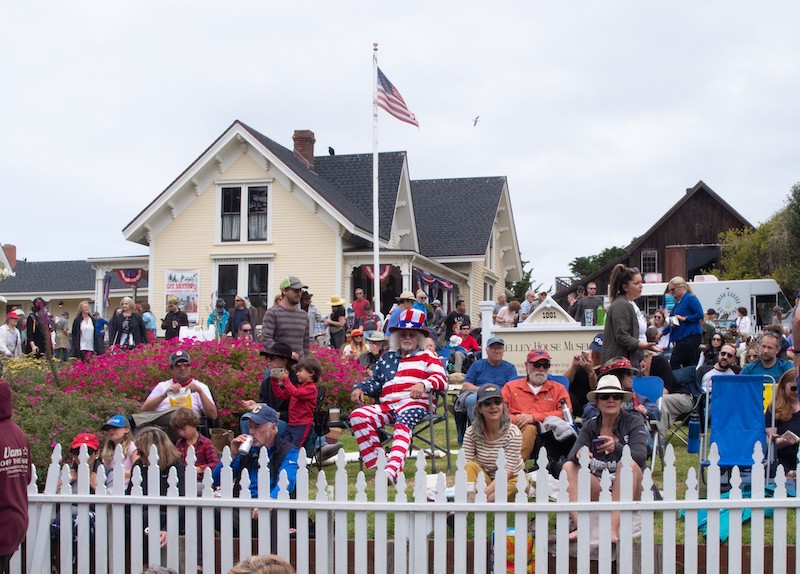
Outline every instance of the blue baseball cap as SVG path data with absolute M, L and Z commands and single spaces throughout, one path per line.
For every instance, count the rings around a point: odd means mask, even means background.
M 242 415 L 241 419 L 243 422 L 252 421 L 257 424 L 273 423 L 277 425 L 279 418 L 277 413 L 273 408 L 266 404 L 262 403 L 258 403 L 251 411 Z
M 487 342 L 487 347 L 492 345 L 494 344 L 498 344 L 505 345 L 505 342 L 503 338 L 499 337 L 491 337 Z
M 122 415 L 113 415 L 101 428 L 101 430 L 107 430 L 111 428 L 130 428 L 130 423 L 126 417 Z
M 598 353 L 602 353 L 603 343 L 603 334 L 599 333 L 594 337 L 592 341 L 589 345 L 590 350 Z

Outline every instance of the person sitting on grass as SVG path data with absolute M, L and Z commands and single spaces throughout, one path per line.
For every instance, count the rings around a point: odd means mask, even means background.
M 485 473 L 487 485 L 484 491 L 488 501 L 495 501 L 495 479 L 498 470 L 505 471 L 508 477 L 507 488 L 507 500 L 512 501 L 517 491 L 517 478 L 524 465 L 521 454 L 522 434 L 518 427 L 512 423 L 508 408 L 503 401 L 501 388 L 494 384 L 485 384 L 478 389 L 473 423 L 464 434 L 463 447 L 466 461 L 466 479 L 468 483 L 476 483 L 479 472 Z M 497 469 L 497 456 L 501 448 L 505 450 L 506 469 Z
M 279 378 L 270 378 L 274 395 L 280 399 L 289 400 L 289 414 L 288 425 L 283 437 L 287 441 L 299 447 L 303 446 L 314 424 L 314 416 L 316 408 L 318 390 L 316 385 L 319 381 L 321 374 L 321 366 L 318 360 L 312 357 L 306 357 L 297 362 L 295 370 L 297 382 L 296 386 L 290 379 L 288 371 L 284 370 Z
M 632 393 L 624 389 L 616 375 L 603 375 L 598 382 L 597 389 L 588 393 L 588 399 L 594 402 L 600 414 L 595 418 L 585 422 L 562 468 L 568 479 L 567 491 L 571 502 L 578 500 L 578 474 L 580 467 L 578 459 L 585 454 L 589 457 L 591 500 L 598 500 L 601 488 L 600 481 L 603 471 L 608 471 L 612 482 L 612 500 L 620 501 L 620 482 L 616 475 L 619 470 L 624 446 L 629 445 L 632 459 L 631 467 L 633 475 L 633 500 L 641 499 L 643 471 L 647 455 L 647 431 L 643 419 L 638 413 L 623 409 L 622 404 L 632 398 Z M 618 542 L 620 513 L 616 510 L 612 513 L 611 534 L 612 543 Z M 577 513 L 573 512 L 570 517 L 571 527 L 570 540 L 577 540 Z M 589 452 L 581 452 L 582 447 L 589 447 Z
M 200 420 L 195 412 L 185 407 L 179 407 L 172 415 L 170 419 L 170 425 L 180 437 L 175 445 L 181 456 L 181 462 L 185 465 L 189 447 L 194 446 L 196 459 L 195 464 L 198 482 L 203 480 L 203 475 L 206 468 L 214 469 L 219 463 L 218 455 L 211 440 L 198 432 Z

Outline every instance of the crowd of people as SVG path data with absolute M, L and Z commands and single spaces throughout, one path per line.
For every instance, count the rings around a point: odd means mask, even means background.
M 260 338 L 267 364 L 257 397 L 246 398 L 240 428 L 230 440 L 235 490 L 245 468 L 251 477 L 250 497 L 259 498 L 257 475 L 262 447 L 269 453 L 269 492 L 260 496 L 277 497 L 279 474 L 285 474 L 290 495 L 295 489 L 301 447 L 313 455 L 322 446 L 332 446 L 314 432 L 321 380 L 321 364 L 308 352 L 312 344 L 334 346 L 366 367 L 368 377 L 354 386 L 349 420 L 365 469 L 373 469 L 384 444 L 380 428 L 392 425 L 385 475 L 392 485 L 399 479 L 409 452 L 415 426 L 427 416 L 438 397 L 454 380 L 462 384 L 454 407 L 459 439 L 467 458 L 467 484 L 474 486 L 481 471 L 486 476 L 484 496 L 493 501 L 497 472 L 506 472 L 509 497 L 517 491 L 519 471 L 544 448 L 552 473 L 566 472 L 571 500 L 576 498 L 579 460 L 587 448 L 593 498 L 598 497 L 602 472 L 612 476 L 612 498 L 620 497 L 617 475 L 624 445 L 631 449 L 635 499 L 641 494 L 641 476 L 653 442 L 649 428 L 654 424 L 662 442 L 673 423 L 695 407 L 694 388 L 711 393 L 714 376 L 739 373 L 772 376 L 777 380 L 774 427 L 771 413 L 767 413 L 765 432 L 776 445 L 780 461 L 793 470 L 796 464 L 800 431 L 800 408 L 792 338 L 778 322 L 755 334 L 743 308 L 735 325 L 719 325 L 714 310 L 703 310 L 687 282 L 677 276 L 668 283 L 669 304 L 647 317 L 635 304 L 643 289 L 639 271 L 619 265 L 612 272 L 607 308 L 591 283 L 570 314 L 584 324 L 604 323 L 603 332 L 592 337 L 587 350 L 576 353 L 564 374 L 551 373 L 552 357 L 546 349 L 536 347 L 528 352 L 522 377 L 504 357 L 505 341 L 496 335 L 486 340 L 486 358 L 481 358 L 480 329 L 474 329 L 462 299 L 446 314 L 439 300 L 428 302 L 426 292 L 401 292 L 387 318 L 373 311 L 360 288 L 350 304 L 337 294 L 330 298 L 331 313 L 324 317 L 313 304 L 308 288 L 296 275 L 283 278 L 275 304 L 262 315 Z M 97 470 L 105 465 L 108 487 L 119 463 L 128 492 L 135 469 L 140 467 L 145 493 L 151 446 L 156 446 L 163 494 L 171 468 L 176 470 L 181 495 L 187 487 L 201 489 L 204 473 L 219 487 L 222 468 L 218 450 L 206 435 L 219 416 L 211 382 L 197 381 L 192 375 L 192 358 L 181 349 L 169 356 L 169 377 L 155 385 L 144 399 L 140 413 L 110 416 L 99 432 L 77 434 L 70 448 L 74 470 L 81 447 L 90 455 L 91 487 L 96 488 Z M 156 338 L 156 321 L 148 305 L 125 297 L 111 321 L 103 322 L 83 301 L 70 329 L 66 312 L 54 320 L 44 300 L 37 297 L 28 316 L 12 308 L 0 330 L 0 353 L 11 358 L 25 352 L 40 356 L 48 344 L 59 359 L 71 356 L 84 361 L 103 353 L 108 345 L 124 350 L 148 344 Z M 231 310 L 221 298 L 206 321 L 220 337 L 256 337 L 257 313 L 245 297 L 236 296 Z M 492 316 L 497 326 L 510 326 L 526 318 L 547 294 L 529 292 L 522 304 L 500 298 Z M 633 390 L 634 375 L 656 375 L 665 382 L 660 406 Z M 171 298 L 161 326 L 167 337 L 178 337 L 189 318 Z M 185 485 L 188 447 L 194 447 L 197 484 Z M 504 470 L 497 467 L 497 452 L 502 448 L 508 461 Z M 612 539 L 616 538 L 620 517 L 612 517 Z M 0 401 L 0 427 L 7 406 Z M 166 543 L 165 522 L 161 519 L 162 542 Z

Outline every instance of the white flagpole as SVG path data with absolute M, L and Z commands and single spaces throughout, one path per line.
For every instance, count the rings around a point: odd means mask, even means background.
M 377 56 L 378 44 L 374 42 L 373 47 L 373 285 L 373 312 L 380 313 L 380 275 L 379 252 L 379 171 L 378 160 L 379 162 L 378 145 L 378 110 L 377 89 L 378 73 Z

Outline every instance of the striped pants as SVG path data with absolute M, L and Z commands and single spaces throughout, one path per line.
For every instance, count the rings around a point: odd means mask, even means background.
M 386 467 L 386 473 L 393 482 L 402 470 L 410 448 L 412 436 L 412 430 L 421 420 L 427 416 L 426 409 L 417 406 L 405 408 L 397 413 L 390 405 L 382 404 L 362 406 L 350 413 L 350 423 L 355 437 L 357 441 L 364 466 L 368 469 L 375 467 L 377 463 L 378 449 L 382 448 L 378 435 L 377 429 L 389 424 L 394 424 L 393 440 Z

